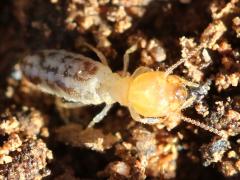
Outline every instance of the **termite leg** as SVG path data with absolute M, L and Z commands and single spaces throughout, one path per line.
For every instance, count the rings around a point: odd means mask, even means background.
M 95 52 L 98 57 L 104 65 L 108 66 L 108 62 L 106 58 L 103 53 L 88 43 L 87 42 L 83 42 L 83 46 L 84 44 L 86 46 L 94 52 Z
M 160 122 L 160 119 L 158 118 L 144 118 L 140 117 L 140 115 L 135 112 L 132 108 L 129 108 L 130 113 L 133 119 L 136 121 L 140 122 L 144 124 L 156 124 Z
M 132 45 L 129 49 L 127 49 L 124 55 L 123 60 L 124 61 L 123 64 L 123 73 L 126 77 L 127 74 L 127 72 L 129 65 L 129 55 L 135 51 L 137 50 L 137 45 L 136 44 Z
M 110 109 L 111 109 L 112 105 L 113 104 L 106 104 L 106 105 L 102 110 L 101 112 L 97 114 L 89 124 L 88 127 L 89 128 L 93 127 L 95 124 L 100 122 L 107 114 Z
M 80 107 L 85 105 L 80 102 L 76 102 L 66 101 L 65 99 L 61 98 L 56 98 L 55 102 L 57 106 L 65 108 L 75 108 Z
M 69 123 L 69 118 L 64 116 L 61 112 L 63 111 L 59 110 L 62 108 L 67 109 L 74 108 L 78 108 L 83 106 L 85 105 L 80 102 L 74 102 L 68 101 L 62 98 L 56 98 L 55 102 L 56 106 L 56 107 L 59 111 L 60 115 L 61 116 L 64 123 L 67 124 Z

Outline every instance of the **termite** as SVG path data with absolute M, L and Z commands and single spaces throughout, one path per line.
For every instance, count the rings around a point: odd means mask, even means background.
M 123 76 L 112 72 L 108 65 L 106 57 L 98 50 L 88 43 L 83 43 L 89 48 L 96 53 L 101 62 L 96 61 L 81 54 L 77 54 L 61 50 L 44 50 L 34 54 L 26 56 L 21 63 L 21 68 L 24 75 L 27 79 L 41 90 L 48 93 L 64 99 L 65 101 L 69 102 L 75 106 L 86 105 L 96 105 L 104 103 L 107 104 L 100 113 L 95 116 L 88 126 L 91 127 L 96 123 L 100 122 L 107 114 L 113 104 L 117 102 L 128 108 L 133 119 L 144 124 L 156 124 L 171 119 L 182 120 L 195 125 L 222 137 L 227 138 L 227 132 L 212 127 L 193 119 L 186 117 L 182 114 L 182 110 L 192 105 L 196 97 L 189 97 L 190 93 L 187 87 L 198 87 L 199 85 L 172 74 L 173 70 L 183 63 L 187 59 L 181 59 L 175 64 L 170 67 L 165 71 L 155 71 L 149 68 L 142 66 L 136 69 L 132 75 L 127 75 L 127 71 L 129 62 L 129 55 L 137 50 L 137 45 L 134 45 L 127 50 L 124 55 Z

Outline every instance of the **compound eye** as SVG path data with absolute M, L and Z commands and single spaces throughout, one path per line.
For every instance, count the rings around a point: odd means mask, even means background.
M 185 87 L 180 87 L 176 89 L 176 91 L 175 98 L 180 101 L 185 101 L 186 100 L 188 95 L 187 91 Z
M 168 79 L 169 87 L 172 88 L 173 95 L 173 99 L 180 104 L 181 104 L 186 101 L 187 97 L 188 97 L 188 93 L 187 89 L 182 83 L 181 79 L 178 77 L 174 75 L 170 76 L 168 76 Z

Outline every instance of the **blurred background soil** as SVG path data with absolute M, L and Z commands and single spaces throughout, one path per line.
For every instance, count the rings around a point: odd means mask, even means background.
M 240 91 L 239 87 L 240 71 L 240 4 L 239 0 L 118 0 L 0 0 L 0 179 L 66 179 L 70 180 L 81 179 L 185 179 L 240 179 Z M 111 68 L 115 73 L 122 70 L 124 52 L 133 44 L 138 44 L 138 50 L 130 56 L 131 61 L 129 70 L 130 74 L 138 67 L 142 65 L 163 71 L 181 58 L 187 58 L 186 62 L 175 70 L 174 74 L 199 84 L 199 88 L 188 89 L 191 94 L 198 97 L 194 105 L 183 111 L 184 115 L 200 121 L 217 129 L 225 129 L 230 135 L 229 139 L 225 140 L 213 134 L 181 121 L 167 121 L 155 126 L 146 125 L 133 121 L 127 109 L 116 104 L 104 120 L 91 129 L 85 128 L 95 114 L 99 112 L 103 106 L 90 106 L 74 109 L 65 109 L 55 104 L 55 97 L 40 92 L 22 77 L 19 65 L 20 60 L 29 53 L 44 49 L 63 49 L 77 53 L 84 54 L 98 61 L 97 56 L 87 48 L 81 45 L 84 41 L 90 43 L 102 52 L 107 58 Z M 166 130 L 171 126 L 175 126 L 173 130 Z

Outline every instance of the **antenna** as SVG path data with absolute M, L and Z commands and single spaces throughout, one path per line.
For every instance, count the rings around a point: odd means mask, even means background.
M 187 60 L 188 59 L 184 58 L 182 59 L 181 59 L 177 62 L 171 66 L 166 70 L 165 75 L 166 77 L 173 72 L 174 68 L 175 70 L 176 68 Z
M 182 120 L 189 123 L 199 127 L 205 130 L 213 133 L 225 139 L 229 138 L 228 137 L 228 133 L 227 132 L 223 130 L 219 130 L 213 127 L 207 125 L 198 121 L 192 119 L 184 116 L 181 116 Z
M 176 68 L 187 60 L 192 58 L 193 55 L 203 47 L 201 45 L 198 47 L 193 51 L 188 53 L 188 56 L 181 59 L 177 62 L 168 68 L 165 73 L 166 75 L 164 76 L 167 76 L 172 73 L 175 68 L 176 70 Z

